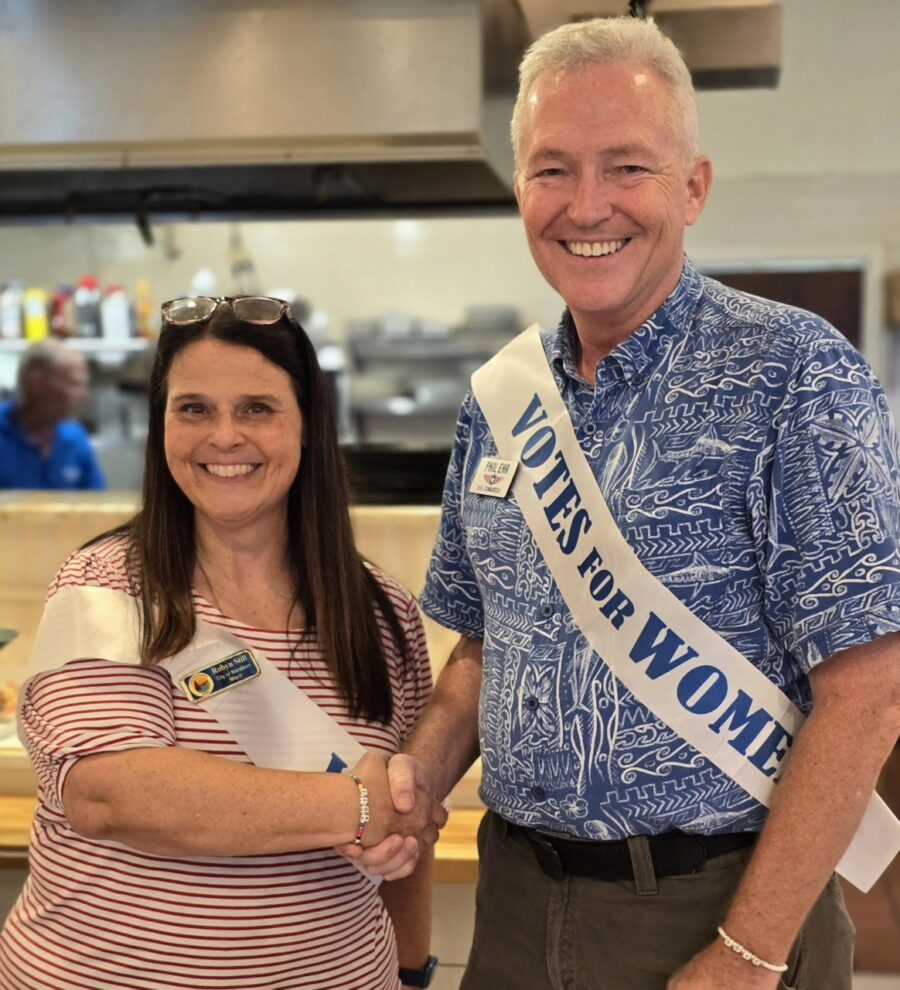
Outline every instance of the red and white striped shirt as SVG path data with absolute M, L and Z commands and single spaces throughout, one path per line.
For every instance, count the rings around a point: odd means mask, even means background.
M 79 659 L 34 679 L 27 688 L 22 715 L 28 749 L 39 778 L 39 803 L 32 831 L 29 878 L 0 935 L 0 986 L 5 990 L 330 990 L 395 990 L 398 986 L 396 948 L 392 925 L 376 889 L 354 866 L 330 849 L 271 855 L 175 858 L 145 853 L 116 842 L 87 839 L 70 829 L 60 799 L 68 770 L 83 756 L 149 747 L 182 746 L 246 763 L 250 760 L 211 715 L 176 692 L 165 669 Z M 393 694 L 394 714 L 387 726 L 352 719 L 312 636 L 295 649 L 299 633 L 260 631 L 231 620 L 195 593 L 196 614 L 240 637 L 274 664 L 367 749 L 392 755 L 411 731 L 430 693 L 431 675 L 424 633 L 414 600 L 396 582 L 376 571 L 401 623 L 413 662 L 406 676 L 386 624 L 382 628 Z M 72 555 L 58 573 L 49 595 L 64 587 L 93 586 L 128 592 L 122 538 L 113 538 Z

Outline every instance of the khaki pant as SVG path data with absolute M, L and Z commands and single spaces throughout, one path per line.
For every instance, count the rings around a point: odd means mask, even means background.
M 479 829 L 480 876 L 478 884 L 475 935 L 461 990 L 664 990 L 668 978 L 699 950 L 714 940 L 753 848 L 728 853 L 711 860 L 696 874 L 658 878 L 658 894 L 637 895 L 632 881 L 612 882 L 582 878 L 550 879 L 540 870 L 530 844 L 522 835 L 507 831 L 504 820 L 489 811 Z M 835 877 L 814 907 L 789 958 L 782 986 L 788 990 L 851 990 L 854 931 Z

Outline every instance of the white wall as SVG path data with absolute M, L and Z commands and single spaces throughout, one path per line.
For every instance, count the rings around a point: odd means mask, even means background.
M 900 135 L 898 131 L 898 104 L 900 100 L 900 61 L 896 56 L 900 35 L 900 4 L 893 0 L 781 0 L 784 20 L 783 54 L 780 86 L 775 90 L 700 93 L 699 100 L 703 145 L 715 158 L 722 176 L 802 175 L 894 172 L 900 171 Z
M 870 275 L 867 288 L 863 348 L 879 375 L 892 384 L 894 340 L 884 335 L 882 283 L 884 271 L 900 267 L 900 58 L 900 2 L 896 0 L 784 0 L 784 45 L 781 79 L 777 90 L 700 93 L 701 146 L 713 159 L 716 177 L 708 208 L 689 238 L 689 250 L 699 261 L 787 259 L 864 260 Z

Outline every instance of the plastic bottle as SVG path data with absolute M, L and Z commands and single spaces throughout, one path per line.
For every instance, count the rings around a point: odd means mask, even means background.
M 155 337 L 159 330 L 159 320 L 156 315 L 150 292 L 150 286 L 148 280 L 142 279 L 137 282 L 137 293 L 135 309 L 137 336 L 145 338 Z
M 74 301 L 74 287 L 66 285 L 61 285 L 54 290 L 50 302 L 50 333 L 55 337 L 63 339 L 73 336 L 76 332 L 76 315 Z
M 7 339 L 20 339 L 23 334 L 23 289 L 21 283 L 11 282 L 5 286 L 0 296 L 0 338 Z
M 43 288 L 27 288 L 23 295 L 24 329 L 26 339 L 31 342 L 37 342 L 45 339 L 49 334 L 48 295 Z
M 125 288 L 120 285 L 112 285 L 107 288 L 107 293 L 101 305 L 101 321 L 103 338 L 110 340 L 125 340 L 131 337 L 131 326 L 129 301 Z
M 100 294 L 96 278 L 92 276 L 84 276 L 79 282 L 75 292 L 75 302 L 77 321 L 77 331 L 79 337 L 95 338 L 101 336 Z

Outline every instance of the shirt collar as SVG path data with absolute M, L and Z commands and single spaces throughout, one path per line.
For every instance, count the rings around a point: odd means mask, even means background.
M 626 382 L 637 386 L 643 382 L 649 369 L 690 322 L 703 291 L 703 279 L 686 256 L 682 273 L 674 290 L 657 311 L 609 354 L 598 367 L 608 363 L 618 367 Z M 581 379 L 575 357 L 576 351 L 577 333 L 570 311 L 566 309 L 556 330 L 550 337 L 549 355 L 554 374 L 564 379 Z
M 20 432 L 12 416 L 14 404 L 12 400 L 0 401 L 0 431 L 17 436 Z

